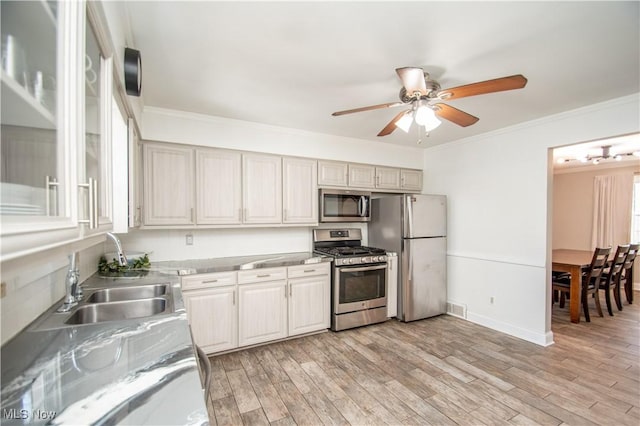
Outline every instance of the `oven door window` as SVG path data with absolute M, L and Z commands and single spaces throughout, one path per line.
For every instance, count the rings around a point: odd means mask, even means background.
M 364 301 L 381 298 L 385 297 L 386 285 L 385 286 L 386 270 L 386 265 L 371 267 L 344 267 L 340 268 L 338 288 L 338 304 L 345 304 Z

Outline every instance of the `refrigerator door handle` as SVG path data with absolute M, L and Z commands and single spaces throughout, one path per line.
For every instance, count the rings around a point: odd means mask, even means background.
M 407 232 L 406 237 L 410 238 L 413 237 L 413 231 L 412 227 L 413 223 L 413 203 L 414 199 L 411 195 L 407 195 L 406 198 L 407 220 L 406 226 L 407 230 Z

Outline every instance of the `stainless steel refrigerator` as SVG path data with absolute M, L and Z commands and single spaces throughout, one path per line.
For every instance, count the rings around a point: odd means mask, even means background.
M 371 221 L 368 228 L 368 237 L 369 245 L 398 253 L 398 319 L 406 322 L 435 316 L 446 312 L 447 291 L 446 278 L 446 196 L 438 195 L 409 195 L 405 194 L 372 199 Z

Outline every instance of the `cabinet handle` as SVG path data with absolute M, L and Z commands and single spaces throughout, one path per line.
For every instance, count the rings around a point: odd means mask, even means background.
M 292 286 L 293 285 L 289 284 L 289 296 L 292 297 Z
M 219 281 L 216 279 L 212 279 L 214 280 L 208 280 L 202 281 L 203 284 L 210 283 L 214 283 Z
M 85 184 L 78 184 L 78 187 L 88 190 L 88 218 L 78 220 L 79 223 L 84 223 L 89 225 L 89 229 L 96 229 L 98 224 L 98 219 L 99 215 L 98 210 L 98 197 L 97 190 L 98 192 L 97 180 L 89 177 L 89 182 Z
M 287 219 L 287 209 L 284 209 L 283 214 L 284 212 L 284 221 L 288 220 Z
M 247 217 L 247 208 L 244 208 L 243 211 L 243 221 L 245 221 L 246 223 Z
M 57 203 L 58 195 L 58 191 L 59 183 L 55 177 L 51 177 L 47 175 L 45 183 L 46 207 L 45 205 L 46 211 L 46 215 L 51 217 L 51 199 L 50 190 L 53 190 L 55 194 L 53 199 L 55 204 L 54 205 L 54 216 L 58 216 L 58 201 Z
M 194 210 L 193 206 L 190 210 L 190 219 L 193 224 L 194 221 Z
M 315 272 L 315 269 L 308 269 L 303 271 L 304 273 L 308 273 Z
M 235 289 L 232 293 L 232 304 L 234 305 L 236 304 L 235 299 L 236 292 Z
M 258 273 L 257 278 L 264 278 L 269 277 L 272 275 L 270 274 L 259 274 Z

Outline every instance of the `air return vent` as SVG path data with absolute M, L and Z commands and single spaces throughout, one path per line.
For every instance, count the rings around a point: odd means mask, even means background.
M 447 305 L 447 313 L 453 316 L 459 317 L 465 319 L 466 319 L 466 315 L 467 309 L 466 305 L 456 303 L 452 302 L 448 302 Z

